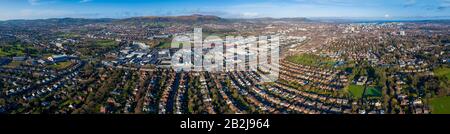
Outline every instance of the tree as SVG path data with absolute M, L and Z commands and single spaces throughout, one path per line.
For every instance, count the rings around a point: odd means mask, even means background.
M 391 100 L 391 106 L 394 107 L 398 105 L 398 100 L 396 98 L 392 97 Z
M 6 103 L 5 99 L 1 98 L 0 99 L 0 106 L 2 106 L 6 104 Z

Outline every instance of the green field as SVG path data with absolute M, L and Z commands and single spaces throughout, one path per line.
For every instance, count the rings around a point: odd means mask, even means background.
M 429 103 L 430 103 L 433 115 L 434 114 L 450 114 L 450 96 L 445 96 L 447 97 L 443 97 L 435 98 L 431 99 Z
M 171 42 L 161 42 L 155 47 L 158 48 L 164 49 L 171 48 Z
M 8 45 L 4 46 L 1 46 L 0 49 L 0 57 L 9 57 L 20 56 L 24 56 L 25 54 L 25 48 L 20 45 Z
M 364 86 L 357 85 L 351 84 L 353 85 L 348 86 L 348 90 L 352 96 L 356 97 L 357 98 L 361 98 L 363 96 L 364 92 Z
M 433 72 L 435 75 L 435 76 L 439 78 L 440 88 L 445 89 L 446 89 L 450 88 L 449 84 L 450 82 L 450 68 L 447 66 L 443 67 L 441 67 L 433 70 Z
M 99 41 L 95 41 L 95 45 L 102 47 L 114 47 L 118 46 L 118 43 L 116 41 L 112 40 L 97 40 Z
M 69 61 L 65 61 L 67 62 L 61 62 L 51 65 L 51 68 L 58 69 L 59 70 L 67 68 L 73 63 Z
M 9 53 L 4 51 L 0 48 L 0 57 L 5 57 L 9 55 Z
M 81 36 L 79 34 L 73 33 L 66 33 L 60 32 L 57 34 L 61 37 L 66 38 L 78 38 Z
M 434 74 L 438 77 L 444 77 L 448 79 L 446 80 L 450 80 L 450 68 L 448 67 L 440 67 L 442 68 L 438 68 L 434 70 L 433 69 Z
M 377 97 L 381 96 L 381 91 L 378 89 L 374 87 L 367 87 L 365 94 L 365 96 Z
M 334 66 L 336 62 L 333 60 L 329 58 L 319 56 L 311 54 L 303 54 L 299 55 L 289 56 L 285 59 L 287 60 L 294 63 L 304 65 L 319 67 L 332 67 Z

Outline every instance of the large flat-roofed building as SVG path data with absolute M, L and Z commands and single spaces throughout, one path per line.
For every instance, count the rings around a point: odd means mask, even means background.
M 149 45 L 148 47 L 145 43 L 139 42 L 133 42 L 133 45 L 137 45 L 138 46 L 142 49 L 149 49 Z
M 158 53 L 158 58 L 163 59 L 170 59 L 171 58 L 170 55 L 170 50 L 168 49 L 163 49 L 165 50 L 160 50 Z
M 18 57 L 13 57 L 13 61 L 25 61 L 26 59 L 26 57 L 24 56 L 16 56 Z
M 68 60 L 69 60 L 70 57 L 66 55 L 54 55 L 50 57 L 48 57 L 48 59 L 49 61 L 57 63 L 58 62 L 62 62 Z

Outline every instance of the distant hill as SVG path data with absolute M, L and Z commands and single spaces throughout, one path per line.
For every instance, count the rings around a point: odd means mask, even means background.
M 421 18 L 417 19 L 411 18 L 391 19 L 379 18 L 380 19 L 372 18 L 329 18 L 306 18 L 302 17 L 286 18 L 272 18 L 268 17 L 262 18 L 223 18 L 216 16 L 211 15 L 207 15 L 193 14 L 194 15 L 176 16 L 147 16 L 127 18 L 122 19 L 100 18 L 96 19 L 74 18 L 56 18 L 46 19 L 24 20 L 14 20 L 0 21 L 0 25 L 8 25 L 20 27 L 26 27 L 55 26 L 66 26 L 81 25 L 99 23 L 127 23 L 136 24 L 150 22 L 173 23 L 193 24 L 216 23 L 231 23 L 235 22 L 260 23 L 308 23 L 312 22 L 325 23 L 365 23 L 369 22 L 373 23 L 396 22 L 406 22 L 425 23 L 429 22 L 438 23 L 450 23 L 448 17 L 426 19 L 428 18 Z
M 269 21 L 296 21 L 301 22 L 301 21 L 305 22 L 308 21 L 312 21 L 306 18 L 300 17 L 296 17 L 294 18 L 257 18 L 254 20 Z
M 47 19 L 25 20 L 16 20 L 0 21 L 0 25 L 9 25 L 21 27 L 28 27 L 53 26 L 57 27 L 61 26 L 65 26 L 82 25 L 98 23 L 129 23 L 136 24 L 150 22 L 173 23 L 193 24 L 214 23 L 229 23 L 238 22 L 261 23 L 269 23 L 278 22 L 282 23 L 303 22 L 311 22 L 311 20 L 304 18 L 259 18 L 243 19 L 245 18 L 239 19 L 223 18 L 216 16 L 208 15 L 192 14 L 194 15 L 178 16 L 148 16 L 136 17 L 121 19 L 115 19 L 107 18 L 95 19 L 73 18 L 55 18 Z
M 211 15 L 207 15 L 193 14 L 194 15 L 180 16 L 150 16 L 134 17 L 130 18 L 120 19 L 114 22 L 125 23 L 132 23 L 151 22 L 172 23 L 198 24 L 205 23 L 223 23 L 242 22 L 262 23 L 281 22 L 309 22 L 313 21 L 306 18 L 296 17 L 298 18 L 248 18 L 250 19 L 242 18 L 223 18 L 216 16 Z
M 135 21 L 144 22 L 164 22 L 183 23 L 207 23 L 220 22 L 224 22 L 227 20 L 216 16 L 207 15 L 203 15 L 193 14 L 195 15 L 183 16 L 150 16 L 136 17 L 124 19 L 119 20 L 119 22 Z

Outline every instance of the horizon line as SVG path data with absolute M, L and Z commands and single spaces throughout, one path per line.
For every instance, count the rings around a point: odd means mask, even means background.
M 197 16 L 195 15 L 204 16 L 213 16 L 225 19 L 262 19 L 266 18 L 275 19 L 281 19 L 300 18 L 326 20 L 381 20 L 432 20 L 450 20 L 450 16 L 403 16 L 381 17 L 367 17 L 337 16 L 321 16 L 323 17 L 318 16 L 314 17 L 315 16 L 307 17 L 303 16 L 293 17 L 269 17 L 271 16 L 263 17 L 264 16 L 258 17 L 223 17 L 215 15 L 201 14 L 192 14 L 188 15 L 157 15 L 159 16 L 152 15 L 144 16 L 146 15 L 140 16 L 118 17 L 62 17 L 34 18 L 28 19 L 24 18 L 12 19 L 0 19 L 0 21 L 6 21 L 27 20 L 38 20 L 59 19 L 111 19 L 118 19 L 116 20 L 133 18 L 148 17 L 171 17 L 192 16 Z

